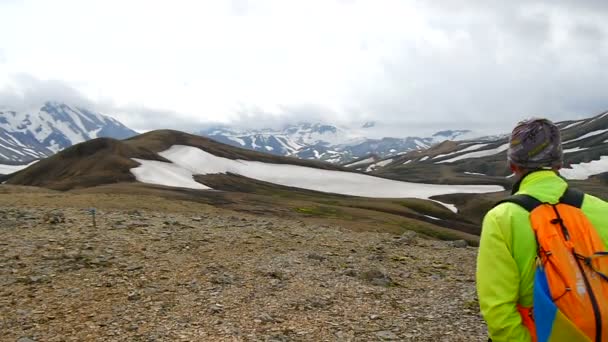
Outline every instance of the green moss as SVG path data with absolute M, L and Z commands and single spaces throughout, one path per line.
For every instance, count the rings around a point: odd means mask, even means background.
M 437 239 L 441 240 L 450 241 L 463 239 L 467 241 L 470 246 L 478 246 L 479 242 L 473 239 L 463 237 L 458 231 L 444 230 L 434 229 L 430 226 L 426 225 L 416 224 L 412 222 L 401 222 L 399 226 L 407 230 L 411 230 L 423 235 Z
M 353 217 L 347 214 L 343 211 L 337 208 L 328 206 L 324 206 L 318 205 L 320 206 L 300 207 L 295 209 L 296 212 L 303 214 L 320 217 L 331 218 L 352 219 Z

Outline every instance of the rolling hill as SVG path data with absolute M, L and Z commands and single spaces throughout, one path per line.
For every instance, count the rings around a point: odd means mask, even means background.
M 116 193 L 152 193 L 167 197 L 225 206 L 238 210 L 260 213 L 274 213 L 282 216 L 294 214 L 348 222 L 351 227 L 367 222 L 367 229 L 388 229 L 396 232 L 411 229 L 433 236 L 447 238 L 463 238 L 475 244 L 479 229 L 477 224 L 458 214 L 456 206 L 434 199 L 438 196 L 447 194 L 492 192 L 504 190 L 501 186 L 469 185 L 447 185 L 412 183 L 371 176 L 328 163 L 272 155 L 233 147 L 206 138 L 177 131 L 163 130 L 149 132 L 124 140 L 100 138 L 77 144 L 2 179 L 9 186 L 33 186 L 65 191 Z

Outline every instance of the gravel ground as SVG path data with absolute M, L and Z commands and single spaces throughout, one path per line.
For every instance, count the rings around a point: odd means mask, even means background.
M 195 215 L 181 212 L 109 210 L 97 212 L 95 227 L 88 211 L 72 208 L 0 208 L 0 341 L 379 341 L 487 341 L 485 326 L 479 315 L 474 280 L 476 248 L 457 248 L 454 243 L 426 240 L 411 234 L 400 235 L 354 232 L 343 227 L 307 223 L 300 221 L 203 209 Z

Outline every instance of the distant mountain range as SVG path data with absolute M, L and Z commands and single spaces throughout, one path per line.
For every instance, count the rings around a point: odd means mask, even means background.
M 434 144 L 446 140 L 455 140 L 473 137 L 476 136 L 470 130 L 445 130 L 437 133 L 430 137 L 387 137 L 373 138 L 369 136 L 379 135 L 373 129 L 377 127 L 375 122 L 367 122 L 360 127 L 352 128 L 340 127 L 328 124 L 303 122 L 295 125 L 289 125 L 281 129 L 265 129 L 251 130 L 226 127 L 212 127 L 199 132 L 199 134 L 220 142 L 234 146 L 281 156 L 290 156 L 302 159 L 315 159 L 337 164 L 343 164 L 371 156 L 375 158 L 381 158 L 399 155 L 415 150 L 427 149 Z
M 482 137 L 468 130 L 446 130 L 438 132 L 429 137 L 381 137 L 382 128 L 377 122 L 367 122 L 357 127 L 347 127 L 318 123 L 303 122 L 278 129 L 261 129 L 249 130 L 226 127 L 211 127 L 197 133 L 223 144 L 263 153 L 270 156 L 323 161 L 342 166 L 357 171 L 394 179 L 420 182 L 462 184 L 496 184 L 507 185 L 510 181 L 505 158 L 508 134 Z M 47 102 L 41 108 L 30 111 L 19 111 L 0 109 L 0 174 L 10 174 L 37 160 L 46 158 L 73 145 L 101 137 L 124 139 L 138 134 L 113 118 L 86 109 L 57 102 Z M 562 174 L 571 179 L 584 180 L 589 178 L 608 179 L 608 111 L 587 119 L 559 122 L 564 140 L 565 164 Z
M 358 127 L 342 127 L 328 124 L 303 122 L 280 129 L 258 129 L 254 130 L 220 126 L 209 128 L 195 133 L 232 146 L 275 155 L 325 161 L 336 164 L 345 164 L 371 155 L 378 159 L 406 153 L 413 150 L 425 149 L 440 141 L 460 139 L 470 137 L 474 134 L 467 130 L 447 130 L 439 132 L 430 137 L 384 137 L 378 131 L 378 124 L 374 122 L 367 122 Z M 58 102 L 49 101 L 39 108 L 27 111 L 18 111 L 4 108 L 0 105 L 0 174 L 18 170 L 21 166 L 52 155 L 70 146 L 99 137 L 122 139 L 137 135 L 137 133 L 111 117 L 80 107 Z
M 31 111 L 16 111 L 0 107 L 0 164 L 17 165 L 26 164 L 36 160 L 50 156 L 70 146 L 92 139 L 100 137 L 109 137 L 119 139 L 127 138 L 138 134 L 112 118 L 86 109 L 57 102 L 46 102 L 43 106 Z
M 506 154 L 508 147 L 508 135 L 501 137 L 455 141 L 446 141 L 424 150 L 412 151 L 402 155 L 380 159 L 368 158 L 345 165 L 352 169 L 390 178 L 412 181 L 460 184 L 509 184 L 511 173 L 507 165 Z M 608 111 L 587 119 L 558 122 L 562 135 L 564 155 L 564 166 L 560 172 L 565 177 L 572 180 L 583 180 L 594 179 L 601 182 L 608 181 Z

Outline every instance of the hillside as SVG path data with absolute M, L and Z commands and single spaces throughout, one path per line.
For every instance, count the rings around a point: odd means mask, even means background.
M 128 181 L 135 181 L 135 176 L 129 171 L 139 165 L 133 158 L 168 162 L 157 153 L 167 149 L 174 145 L 187 145 L 211 152 L 215 155 L 227 158 L 277 163 L 289 163 L 320 168 L 328 168 L 339 169 L 328 164 L 311 161 L 303 161 L 292 158 L 279 157 L 231 147 L 206 138 L 170 130 L 159 130 L 150 132 L 124 140 L 119 140 L 108 138 L 98 138 L 75 145 L 37 163 L 13 175 L 7 180 L 7 184 L 12 184 L 47 187 L 52 189 L 65 190 Z
M 423 182 L 430 182 L 460 184 L 496 184 L 505 185 L 509 183 L 510 172 L 506 160 L 506 151 L 508 147 L 508 136 L 499 139 L 487 140 L 447 141 L 425 150 L 411 152 L 404 155 L 389 159 L 361 161 L 361 163 L 346 165 L 354 169 L 368 171 L 372 174 L 396 179 Z M 561 127 L 565 162 L 561 174 L 568 179 L 575 180 L 605 179 L 608 171 L 608 111 L 587 119 L 576 121 L 568 121 L 557 123 Z
M 111 193 L 142 193 L 153 192 L 168 198 L 178 198 L 204 202 L 240 211 L 275 212 L 281 215 L 314 217 L 342 222 L 372 222 L 384 231 L 402 232 L 407 229 L 417 230 L 427 235 L 448 239 L 466 239 L 475 245 L 479 228 L 475 223 L 457 214 L 457 208 L 448 202 L 437 202 L 434 197 L 445 194 L 502 191 L 500 186 L 457 186 L 401 182 L 352 172 L 332 164 L 271 155 L 233 147 L 202 137 L 175 131 L 164 130 L 151 132 L 121 141 L 105 138 L 96 139 L 73 146 L 4 179 L 7 185 L 34 186 L 58 190 L 84 190 Z

